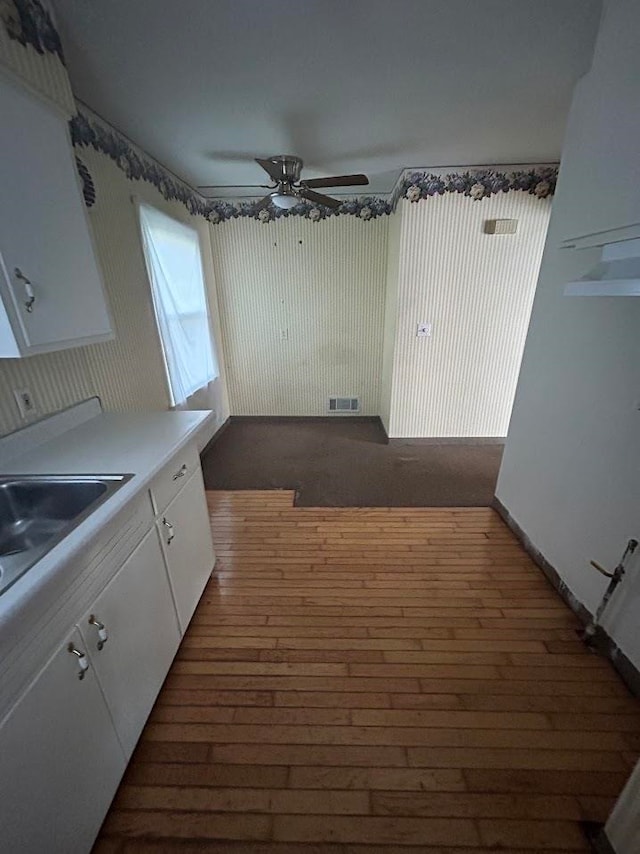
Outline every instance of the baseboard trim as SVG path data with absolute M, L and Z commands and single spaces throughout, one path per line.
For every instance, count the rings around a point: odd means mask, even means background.
M 419 437 L 411 438 L 394 437 L 387 440 L 391 444 L 416 445 L 503 445 L 506 441 L 506 437 Z
M 226 430 L 230 426 L 231 419 L 229 416 L 218 429 L 214 433 L 200 453 L 201 459 L 207 452 L 215 443 Z
M 380 422 L 379 416 L 375 415 L 353 415 L 346 413 L 336 413 L 335 415 L 315 416 L 282 416 L 260 415 L 234 415 L 230 416 L 231 423 L 252 422 L 306 422 L 317 423 L 322 422 L 327 423 L 342 419 L 346 419 L 362 423 Z
M 233 415 L 228 419 L 231 423 L 270 422 L 330 423 L 340 419 L 346 419 L 361 423 L 378 423 L 384 436 L 385 443 L 396 445 L 502 445 L 506 442 L 506 437 L 398 437 L 390 438 L 379 415 L 355 415 L 347 413 L 337 413 L 332 415 L 316 416 L 290 416 L 268 415 Z
M 564 601 L 585 625 L 589 622 L 591 615 L 584 605 L 576 598 L 568 587 L 563 581 L 555 568 L 544 556 L 519 525 L 508 510 L 495 495 L 492 505 L 520 542 L 527 553 L 541 570 Z
M 594 854 L 616 854 L 615 850 L 608 838 L 603 824 L 594 822 L 582 821 L 580 825 Z
M 584 625 L 590 622 L 591 614 L 575 596 L 561 578 L 557 570 L 544 556 L 498 498 L 494 496 L 492 506 L 514 534 L 530 557 L 539 568 L 563 600 Z M 640 671 L 619 648 L 615 642 L 603 628 L 598 626 L 590 646 L 609 660 L 631 692 L 640 698 Z

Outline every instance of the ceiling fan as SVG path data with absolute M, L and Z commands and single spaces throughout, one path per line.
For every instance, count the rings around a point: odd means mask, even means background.
M 342 203 L 327 195 L 315 192 L 315 188 L 346 186 L 369 185 L 368 177 L 363 174 L 345 175 L 303 180 L 299 179 L 304 162 L 299 158 L 291 155 L 277 155 L 269 158 L 254 158 L 256 162 L 265 170 L 274 183 L 273 185 L 260 185 L 270 190 L 269 194 L 256 204 L 255 210 L 258 211 L 272 204 L 283 209 L 290 209 L 304 200 L 336 210 Z M 221 188 L 212 185 L 198 187 L 202 190 Z

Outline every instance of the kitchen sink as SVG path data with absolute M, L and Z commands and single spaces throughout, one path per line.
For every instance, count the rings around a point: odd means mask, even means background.
M 131 473 L 119 475 L 46 475 L 0 476 L 0 595 L 6 590 L 23 574 L 132 477 Z

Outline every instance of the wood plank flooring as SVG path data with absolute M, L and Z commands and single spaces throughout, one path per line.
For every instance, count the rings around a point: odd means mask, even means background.
M 442 854 L 588 851 L 578 821 L 605 819 L 640 750 L 639 708 L 607 662 L 587 652 L 574 633 L 578 623 L 491 509 L 347 508 L 293 508 L 293 492 L 285 491 L 208 492 L 217 559 L 216 573 L 202 599 L 97 842 L 95 852 L 253 852 L 257 854 L 373 854 L 418 851 Z

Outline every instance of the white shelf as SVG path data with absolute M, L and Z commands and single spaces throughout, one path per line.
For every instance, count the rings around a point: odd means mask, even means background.
M 601 259 L 582 279 L 566 283 L 564 291 L 565 296 L 640 297 L 640 225 L 632 225 L 565 241 L 563 247 L 576 251 L 601 247 Z

